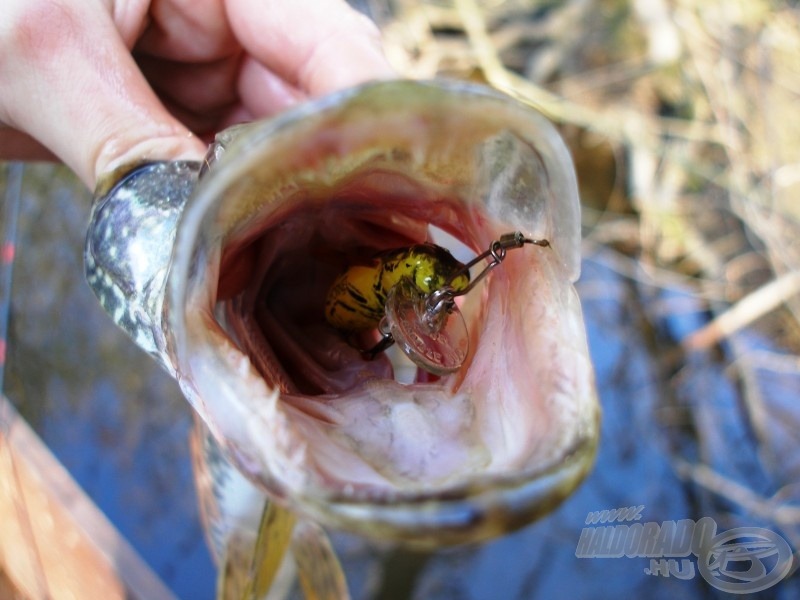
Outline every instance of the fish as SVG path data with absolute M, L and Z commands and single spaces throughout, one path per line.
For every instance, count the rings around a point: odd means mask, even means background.
M 520 528 L 555 509 L 590 472 L 598 446 L 600 412 L 579 300 L 573 284 L 580 274 L 580 203 L 570 154 L 554 126 L 538 111 L 490 88 L 467 82 L 395 80 L 368 83 L 307 102 L 267 120 L 235 126 L 218 134 L 204 162 L 161 161 L 131 165 L 107 176 L 96 191 L 85 248 L 86 278 L 106 313 L 175 378 L 197 416 L 196 469 L 214 498 L 203 511 L 221 526 L 209 537 L 216 557 L 224 556 L 234 530 L 249 531 L 247 551 L 252 559 L 257 527 L 273 505 L 287 514 L 276 521 L 306 523 L 424 548 L 483 541 Z M 457 305 L 470 341 L 463 366 L 441 376 L 410 365 L 401 353 L 383 353 L 369 360 L 325 319 L 326 294 L 342 272 L 387 250 L 434 243 L 471 259 L 509 231 L 548 241 L 548 248 L 526 246 L 514 250 Z M 236 498 L 248 505 L 247 515 L 225 521 L 219 507 L 238 505 Z

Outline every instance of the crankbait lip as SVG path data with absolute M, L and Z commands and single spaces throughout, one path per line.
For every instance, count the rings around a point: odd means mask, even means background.
M 386 345 L 387 334 L 397 344 L 408 358 L 420 368 L 434 375 L 443 376 L 457 372 L 465 363 L 469 350 L 469 334 L 462 313 L 454 306 L 435 314 L 428 314 L 427 303 L 430 296 L 424 296 L 408 279 L 404 279 L 390 291 L 386 306 L 386 324 L 381 323 L 387 331 L 378 346 Z
M 468 294 L 495 268 L 505 260 L 508 250 L 519 249 L 528 244 L 551 248 L 549 241 L 527 238 L 519 231 L 504 234 L 490 243 L 488 249 L 460 267 L 441 286 L 426 293 L 420 289 L 407 277 L 402 278 L 387 294 L 383 316 L 377 327 L 383 338 L 370 349 L 361 351 L 365 358 L 372 360 L 397 342 L 403 353 L 418 367 L 434 375 L 441 376 L 457 372 L 464 364 L 468 355 L 470 337 L 463 317 L 455 302 L 455 298 Z M 470 270 L 489 257 L 492 262 L 485 264 L 476 277 L 470 277 Z M 453 283 L 457 278 L 466 278 L 467 284 L 456 289 Z

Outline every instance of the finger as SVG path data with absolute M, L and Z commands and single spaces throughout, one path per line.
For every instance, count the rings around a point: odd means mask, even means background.
M 212 139 L 214 133 L 231 125 L 278 113 L 306 98 L 304 94 L 251 58 L 238 59 L 203 65 L 185 65 L 146 57 L 138 61 L 143 72 L 169 112 L 204 140 Z
M 242 105 L 252 114 L 261 117 L 276 114 L 304 99 L 306 95 L 285 80 L 268 69 L 255 59 L 248 57 L 242 62 L 238 86 L 239 95 Z
M 223 0 L 206 1 L 188 0 L 152 0 L 149 12 L 150 21 L 146 29 L 137 41 L 136 50 L 153 56 L 181 62 L 206 62 L 238 53 L 238 45 L 226 19 Z
M 395 76 L 383 54 L 378 29 L 371 21 L 341 0 L 296 0 L 289 2 L 282 0 L 227 0 L 227 14 L 232 28 L 243 47 L 269 71 L 281 77 L 299 89 L 315 96 L 373 79 Z
M 100 175 L 126 162 L 145 159 L 201 159 L 205 147 L 163 107 L 139 71 L 102 3 L 61 0 L 3 0 L 0 16 L 0 78 L 4 85 L 0 95 L 0 120 L 31 135 L 61 158 L 92 188 Z

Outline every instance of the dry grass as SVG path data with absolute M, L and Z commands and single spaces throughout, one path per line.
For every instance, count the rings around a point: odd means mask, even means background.
M 800 11 L 784 2 L 749 0 L 610 0 L 528 1 L 515 0 L 432 2 L 397 0 L 392 3 L 371 1 L 372 12 L 383 22 L 389 57 L 403 75 L 416 78 L 447 76 L 482 80 L 536 107 L 561 125 L 572 146 L 582 184 L 589 244 L 602 244 L 636 257 L 655 284 L 664 274 L 669 285 L 676 276 L 702 296 L 728 306 L 748 298 L 748 306 L 689 342 L 691 347 L 706 346 L 784 306 L 789 314 L 779 316 L 785 344 L 794 351 L 799 351 L 800 282 L 792 273 L 800 270 L 800 205 L 793 200 L 800 194 L 800 119 L 793 118 L 800 94 Z
M 458 0 L 448 1 L 374 0 L 367 2 L 374 17 L 382 23 L 389 58 L 403 75 L 415 78 L 444 76 L 483 81 L 537 108 L 559 124 L 573 151 L 584 205 L 585 253 L 603 252 L 613 266 L 628 277 L 652 287 L 677 288 L 703 302 L 715 317 L 704 327 L 673 343 L 671 356 L 683 357 L 725 343 L 731 354 L 730 367 L 742 393 L 744 410 L 764 452 L 774 457 L 798 447 L 778 448 L 770 446 L 773 409 L 759 387 L 757 373 L 800 374 L 800 120 L 795 115 L 800 99 L 800 8 L 796 2 L 760 0 Z M 757 514 L 772 514 L 776 524 L 799 532 L 800 514 L 781 502 L 791 485 L 771 498 L 762 498 L 717 474 L 701 462 L 693 465 L 676 455 L 676 471 L 686 479 Z M 738 338 L 743 331 L 758 333 L 772 345 L 770 351 L 756 350 Z

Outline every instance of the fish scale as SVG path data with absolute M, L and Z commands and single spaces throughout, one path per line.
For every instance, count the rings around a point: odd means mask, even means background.
M 88 283 L 103 308 L 116 324 L 173 375 L 174 369 L 166 353 L 166 340 L 162 312 L 168 273 L 178 221 L 197 182 L 201 162 L 182 161 L 147 163 L 110 175 L 107 192 L 102 190 L 93 204 L 85 249 L 85 270 Z M 267 497 L 240 474 L 225 457 L 222 448 L 197 419 L 190 440 L 193 466 L 203 522 L 211 552 L 218 565 L 228 556 L 244 556 L 252 552 L 259 522 Z
M 162 309 L 169 266 L 179 218 L 195 185 L 200 167 L 200 162 L 178 161 L 150 163 L 137 166 L 123 174 L 116 172 L 111 175 L 112 185 L 106 193 L 101 193 L 93 204 L 84 255 L 86 279 L 104 309 L 121 329 L 173 375 L 175 371 L 166 356 L 166 342 L 162 319 Z
M 194 468 L 202 519 L 213 557 L 218 565 L 223 559 L 232 534 L 239 532 L 244 533 L 236 543 L 252 549 L 260 518 L 267 496 L 248 481 L 235 469 L 225 457 L 221 447 L 202 424 L 197 423 L 191 438 L 192 463 Z

